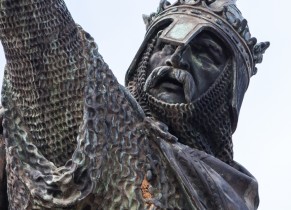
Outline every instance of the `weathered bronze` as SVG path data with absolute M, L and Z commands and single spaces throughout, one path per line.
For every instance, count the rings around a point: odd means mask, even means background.
M 120 85 L 102 58 L 92 37 L 73 21 L 63 0 L 0 0 L 0 38 L 4 48 L 7 62 L 2 92 L 2 106 L 0 115 L 3 119 L 3 135 L 0 139 L 0 209 L 76 209 L 80 210 L 115 209 L 257 209 L 259 201 L 256 179 L 245 169 L 233 160 L 232 135 L 236 128 L 240 107 L 251 76 L 257 72 L 255 65 L 261 62 L 263 54 L 270 44 L 267 42 L 256 44 L 256 39 L 251 37 L 247 23 L 235 5 L 235 0 L 180 0 L 172 4 L 162 0 L 157 12 L 144 17 L 147 27 L 147 34 L 126 75 L 126 88 Z

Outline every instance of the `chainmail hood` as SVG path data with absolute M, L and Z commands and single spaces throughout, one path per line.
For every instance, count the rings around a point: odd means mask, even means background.
M 143 87 L 146 80 L 146 72 L 149 58 L 153 49 L 156 38 L 154 38 L 149 44 L 145 53 L 142 58 L 133 80 L 129 82 L 127 87 L 149 117 L 153 117 L 167 124 L 171 133 L 178 137 L 180 142 L 193 148 L 200 150 L 217 157 L 225 162 L 230 163 L 233 158 L 232 131 L 231 118 L 230 111 L 231 107 L 231 103 L 229 99 L 231 94 L 233 73 L 233 59 L 230 59 L 221 74 L 210 88 L 201 96 L 190 104 L 173 104 L 164 102 L 156 98 L 152 95 L 144 91 Z
M 209 89 L 209 90 L 196 100 L 189 104 L 172 104 L 166 103 L 156 98 L 148 93 L 146 93 L 149 108 L 152 114 L 155 118 L 160 120 L 168 125 L 170 133 L 171 133 L 178 137 L 180 142 L 191 147 L 208 153 L 228 163 L 232 162 L 233 156 L 232 133 L 229 108 L 230 109 L 229 97 L 231 88 L 232 68 L 231 70 L 232 65 L 229 63 L 216 81 Z
M 7 98 L 11 97 L 15 104 L 21 112 L 24 121 L 31 134 L 31 138 L 33 142 L 45 157 L 59 166 L 63 165 L 72 155 L 77 144 L 77 134 L 83 118 L 83 108 L 84 80 L 86 76 L 86 71 L 84 63 L 83 48 L 82 43 L 78 42 L 79 37 L 81 36 L 78 28 L 75 24 L 71 24 L 72 18 L 68 11 L 64 10 L 62 21 L 67 25 L 60 30 L 57 26 L 61 23 L 56 20 L 49 22 L 49 28 L 44 25 L 39 25 L 29 19 L 22 20 L 17 21 L 17 27 L 21 31 L 22 22 L 25 22 L 29 28 L 45 28 L 43 34 L 35 32 L 31 34 L 27 33 L 19 32 L 23 36 L 16 39 L 20 49 L 11 48 L 10 39 L 15 39 L 12 33 L 2 44 L 6 52 L 6 56 L 9 60 L 6 66 L 4 82 L 2 92 L 2 103 L 4 107 L 9 107 L 7 104 Z M 39 13 L 34 18 L 40 21 L 47 13 L 51 12 L 52 3 L 44 3 L 40 5 L 45 8 L 43 14 Z M 14 31 L 8 23 L 3 30 L 3 34 L 9 31 Z M 27 13 L 33 13 L 35 8 L 29 4 Z M 29 61 L 26 60 L 31 57 L 34 58 Z M 20 54 L 19 49 L 25 53 Z M 42 35 L 46 37 L 44 41 Z M 37 45 L 37 43 L 42 43 L 42 45 Z M 37 46 L 32 48 L 29 46 Z

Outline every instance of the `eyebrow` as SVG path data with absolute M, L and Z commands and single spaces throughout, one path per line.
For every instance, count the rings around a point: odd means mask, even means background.
M 221 46 L 221 43 L 218 43 L 220 42 L 213 39 L 209 39 L 208 37 L 204 37 L 197 40 L 197 44 L 198 43 L 202 45 L 206 45 L 206 47 L 210 47 L 216 52 L 220 55 L 224 55 L 225 54 L 224 51 L 224 46 Z
M 191 42 L 194 44 L 206 45 L 206 47 L 211 46 L 212 46 L 219 55 L 226 55 L 226 53 L 225 53 L 227 48 L 225 45 L 225 44 L 219 37 L 212 33 L 208 31 L 204 31 L 199 34 L 195 36 Z

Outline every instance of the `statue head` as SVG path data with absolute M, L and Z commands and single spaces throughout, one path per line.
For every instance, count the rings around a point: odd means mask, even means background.
M 166 1 L 162 0 L 156 13 L 144 17 L 147 28 L 147 32 L 144 40 L 127 73 L 125 82 L 129 89 L 143 108 L 148 116 L 156 117 L 169 126 L 170 132 L 177 136 L 181 142 L 214 155 L 226 162 L 232 160 L 232 145 L 231 136 L 236 128 L 240 107 L 250 79 L 257 71 L 255 65 L 261 62 L 263 54 L 270 44 L 266 42 L 257 44 L 256 38 L 251 37 L 247 23 L 235 5 L 235 0 L 180 0 L 172 4 Z

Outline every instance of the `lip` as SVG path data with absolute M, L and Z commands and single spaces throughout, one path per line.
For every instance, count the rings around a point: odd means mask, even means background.
M 157 97 L 162 100 L 168 100 L 172 103 L 179 103 L 183 102 L 190 103 L 195 99 L 196 93 L 196 88 L 194 80 L 192 76 L 188 71 L 180 69 L 173 68 L 168 66 L 162 66 L 154 69 L 148 77 L 145 83 L 144 91 L 152 95 Z

